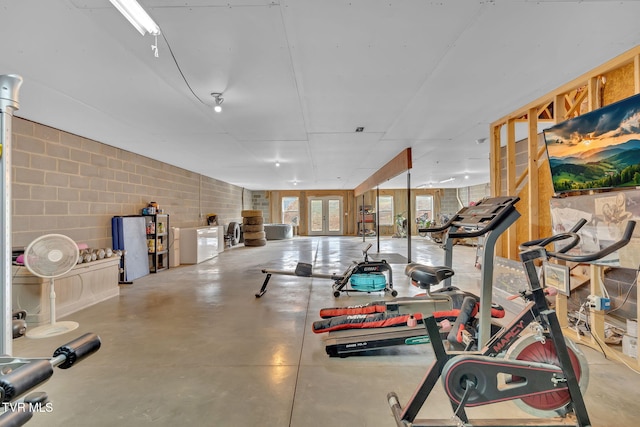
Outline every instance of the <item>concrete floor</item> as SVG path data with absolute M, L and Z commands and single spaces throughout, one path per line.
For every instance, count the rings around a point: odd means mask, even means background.
M 264 278 L 261 268 L 293 270 L 298 261 L 313 263 L 316 272 L 340 273 L 354 260 L 361 260 L 362 238 L 350 237 L 299 237 L 291 240 L 270 242 L 264 247 L 234 247 L 212 260 L 193 266 L 182 266 L 136 280 L 133 285 L 121 285 L 121 295 L 67 317 L 80 323 L 80 329 L 65 335 L 39 340 L 23 338 L 14 341 L 14 356 L 48 356 L 59 345 L 89 331 L 99 334 L 103 342 L 100 351 L 68 371 L 56 370 L 54 376 L 39 389 L 49 393 L 53 412 L 35 414 L 28 426 L 89 426 L 93 427 L 182 426 L 391 426 L 395 424 L 386 400 L 387 392 L 396 391 L 404 404 L 411 395 L 432 359 L 430 345 L 399 347 L 372 355 L 330 359 L 325 353 L 322 336 L 310 332 L 320 308 L 379 300 L 380 295 L 354 294 L 333 298 L 330 280 L 273 275 L 267 293 L 260 300 L 254 297 Z M 623 365 L 607 359 L 591 349 L 581 346 L 590 363 L 590 382 L 585 398 L 593 426 L 637 426 L 640 413 L 640 376 Z M 456 246 L 454 252 L 454 284 L 468 290 L 478 289 L 479 271 L 474 268 L 475 248 Z M 509 402 L 468 410 L 470 418 L 531 417 Z M 419 417 L 450 418 L 451 409 L 439 383 L 423 408 Z M 443 251 L 423 238 L 413 237 L 412 261 L 442 264 Z M 403 273 L 404 265 L 394 264 L 394 286 L 402 297 L 418 293 Z M 406 254 L 406 239 L 382 239 L 380 252 Z M 376 254 L 375 238 L 366 240 L 375 244 L 370 253 Z

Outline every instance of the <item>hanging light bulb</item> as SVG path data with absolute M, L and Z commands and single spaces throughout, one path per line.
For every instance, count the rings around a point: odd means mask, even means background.
M 222 108 L 221 105 L 224 100 L 221 93 L 211 93 L 211 96 L 213 96 L 215 101 L 214 110 L 217 114 L 218 113 L 222 112 Z

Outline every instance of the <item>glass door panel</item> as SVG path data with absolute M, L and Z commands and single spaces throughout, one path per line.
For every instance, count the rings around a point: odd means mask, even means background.
M 337 233 L 341 232 L 341 221 L 342 217 L 341 212 L 341 204 L 339 199 L 328 199 L 327 202 L 328 216 L 328 231 L 333 233 Z
M 327 197 L 309 198 L 309 213 L 310 235 L 342 235 L 342 197 Z
M 313 234 L 322 234 L 324 229 L 323 210 L 323 200 L 319 199 L 311 199 L 310 202 L 310 232 Z

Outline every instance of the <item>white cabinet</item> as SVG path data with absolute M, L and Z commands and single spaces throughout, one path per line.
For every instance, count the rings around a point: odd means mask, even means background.
M 58 319 L 93 305 L 119 295 L 119 280 L 120 256 L 111 257 L 86 263 L 78 264 L 67 273 L 55 279 L 56 304 L 55 309 Z M 49 279 L 38 277 L 29 272 L 25 266 L 12 265 L 12 289 L 13 309 L 27 311 L 27 321 L 30 327 L 44 324 L 50 322 L 50 302 Z
M 181 264 L 196 264 L 208 260 L 218 255 L 218 227 L 212 226 L 210 227 L 184 228 L 180 228 L 180 260 Z

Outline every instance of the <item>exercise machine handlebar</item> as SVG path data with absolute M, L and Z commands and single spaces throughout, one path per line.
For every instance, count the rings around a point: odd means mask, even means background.
M 98 351 L 101 345 L 101 340 L 95 333 L 87 333 L 56 349 L 50 362 L 51 362 L 52 366 L 56 366 L 61 369 L 68 369 L 82 360 L 94 353 Z
M 557 235 L 538 239 L 525 242 L 520 244 L 519 247 L 520 250 L 525 250 L 530 247 L 535 246 L 539 246 L 543 247 L 552 242 L 548 239 L 552 239 L 557 236 L 561 236 L 562 234 Z M 582 218 L 566 233 L 576 233 L 587 223 L 587 219 Z M 571 246 L 567 245 L 557 252 L 565 252 L 574 247 L 575 245 Z M 563 240 L 570 236 L 565 237 L 560 239 L 551 240 L 554 241 Z M 574 243 L 577 244 L 578 242 Z
M 33 412 L 25 410 L 16 410 L 14 411 L 6 411 L 0 415 L 0 426 L 5 427 L 17 427 L 22 426 L 28 422 L 33 416 Z
M 18 406 L 16 410 L 8 410 L 0 415 L 0 427 L 19 427 L 24 425 L 33 417 L 34 411 L 27 409 L 30 408 L 35 408 L 40 407 L 48 402 L 48 395 L 44 392 L 35 392 L 28 395 L 24 399 L 24 405 Z
M 567 233 L 562 233 L 540 240 L 538 245 L 530 246 L 520 245 L 520 251 L 526 251 L 532 249 L 539 248 L 543 248 L 548 245 L 552 243 L 557 242 L 568 239 L 572 240 L 556 252 L 559 253 L 565 253 L 569 250 L 577 246 L 580 241 L 580 237 L 577 233 L 571 232 L 565 232 Z M 550 253 L 547 250 L 546 253 Z
M 419 227 L 418 232 L 423 233 L 438 232 L 443 231 L 451 227 L 454 222 L 456 219 L 455 215 L 454 217 L 450 218 L 446 223 L 440 226 L 424 228 L 420 228 Z
M 582 255 L 571 255 L 560 252 L 547 251 L 547 256 L 562 260 L 581 263 L 594 261 L 603 258 L 608 255 L 625 246 L 630 242 L 636 225 L 636 221 L 630 220 L 627 224 L 625 230 L 621 239 L 609 246 L 600 250 L 600 251 L 594 253 Z
M 475 230 L 470 230 L 462 228 L 454 232 L 449 232 L 449 238 L 471 238 L 480 236 L 485 234 L 489 228 L 485 227 Z
M 477 225 L 467 224 L 467 226 L 472 226 L 476 229 L 465 228 L 465 222 L 460 223 L 460 227 L 454 230 L 449 231 L 448 236 L 450 238 L 469 238 L 478 237 L 487 234 L 491 230 L 493 230 L 496 226 L 502 222 L 507 211 L 502 210 L 497 214 L 492 214 L 487 216 L 483 216 L 484 219 L 488 219 L 488 221 L 479 223 Z
M 48 380 L 53 374 L 53 366 L 62 369 L 68 369 L 97 351 L 101 345 L 100 337 L 93 333 L 87 333 L 56 349 L 52 358 L 12 358 L 4 361 L 5 368 L 8 372 L 0 376 L 0 401 L 7 402 L 14 400 L 26 392 Z M 0 427 L 5 425 L 0 422 Z
M 597 252 L 586 254 L 566 254 L 568 250 L 576 246 L 581 237 L 574 231 L 578 225 L 574 226 L 570 232 L 560 234 L 546 238 L 524 243 L 520 245 L 520 249 L 526 250 L 520 256 L 526 255 L 528 249 L 531 253 L 538 252 L 536 249 L 545 251 L 546 257 L 572 262 L 581 263 L 588 263 L 603 258 L 628 244 L 632 237 L 637 222 L 631 219 L 627 224 L 621 239 L 606 247 Z M 553 242 L 563 240 L 571 238 L 571 242 L 558 251 L 550 251 L 542 249 L 547 245 Z

